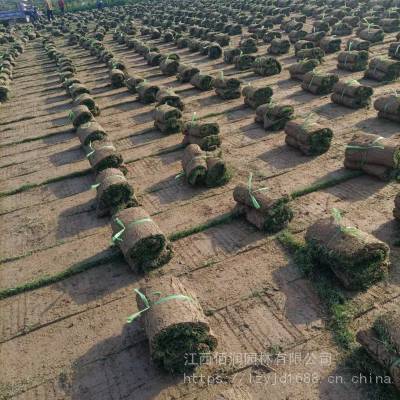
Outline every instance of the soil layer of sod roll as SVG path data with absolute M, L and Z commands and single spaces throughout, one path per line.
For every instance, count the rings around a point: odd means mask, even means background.
M 194 293 L 177 278 L 173 277 L 161 277 L 151 279 L 144 284 L 137 296 L 137 303 L 139 310 L 147 309 L 142 315 L 144 329 L 149 342 L 151 358 L 156 365 L 169 373 L 180 374 L 193 371 L 200 362 L 201 355 L 212 353 L 217 346 L 217 340 L 211 331 L 200 305 Z
M 84 105 L 81 105 L 73 107 L 69 114 L 69 116 L 74 127 L 76 129 L 80 126 L 87 123 L 92 120 L 93 120 L 93 116 L 88 107 Z
M 98 140 L 102 140 L 106 138 L 107 134 L 100 124 L 97 121 L 93 120 L 81 125 L 77 129 L 77 135 L 82 145 L 89 145 L 89 143 Z
M 112 215 L 125 208 L 135 206 L 138 204 L 134 194 L 134 190 L 127 180 L 122 171 L 116 168 L 107 168 L 99 173 L 96 179 L 97 189 L 97 215 L 100 217 L 108 215 Z
M 268 86 L 260 87 L 255 87 L 248 85 L 243 88 L 242 93 L 244 97 L 244 103 L 255 110 L 258 107 L 263 104 L 269 103 L 273 94 L 273 90 Z
M 237 202 L 236 211 L 240 214 L 244 215 L 248 221 L 259 229 L 269 233 L 276 233 L 285 227 L 294 216 L 289 204 L 289 199 L 287 196 L 273 197 L 265 191 L 249 189 L 248 185 L 240 184 L 234 188 L 233 197 L 236 202 Z
M 352 222 L 346 218 L 337 219 L 332 216 L 319 220 L 309 227 L 306 233 L 305 237 L 312 260 L 322 268 L 330 268 L 341 282 L 345 288 L 352 290 L 358 290 L 367 288 L 376 282 L 383 279 L 387 274 L 389 262 L 389 247 L 383 242 L 371 235 L 356 228 Z
M 169 262 L 172 256 L 172 248 L 169 242 L 163 233 L 144 208 L 140 207 L 130 207 L 119 212 L 112 218 L 113 241 L 119 246 L 126 260 L 133 270 L 145 272 L 160 267 Z

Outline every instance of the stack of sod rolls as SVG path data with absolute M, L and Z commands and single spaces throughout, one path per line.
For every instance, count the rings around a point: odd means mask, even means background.
M 276 55 L 280 55 L 288 53 L 290 48 L 290 44 L 289 40 L 285 39 L 276 39 L 278 38 L 271 40 L 271 44 L 268 49 L 268 53 L 271 54 Z
M 374 107 L 378 112 L 378 117 L 383 119 L 387 119 L 396 122 L 400 122 L 400 95 L 396 94 L 385 95 L 380 97 L 376 99 L 374 103 Z
M 127 74 L 126 77 L 125 81 L 125 85 L 130 93 L 135 94 L 137 93 L 137 86 L 143 82 L 144 82 L 144 78 L 138 75 L 133 76 Z
M 329 54 L 334 53 L 340 50 L 341 44 L 341 39 L 337 37 L 333 36 L 324 36 L 319 43 L 319 47 L 326 53 L 324 54 Z
M 96 178 L 96 182 L 95 186 L 97 190 L 97 194 L 96 198 L 97 202 L 97 207 L 96 212 L 98 217 L 102 217 L 108 215 L 112 215 L 123 209 L 136 206 L 138 205 L 132 186 L 128 182 L 124 174 L 120 169 L 114 168 L 106 168 L 99 173 Z
M 185 149 L 182 160 L 182 166 L 186 180 L 191 186 L 205 185 L 208 187 L 214 187 L 224 185 L 229 179 L 229 173 L 225 162 L 222 157 L 220 151 L 219 154 L 208 153 L 204 151 L 196 144 L 190 144 Z
M 368 50 L 363 50 L 359 51 L 353 50 L 355 51 L 344 51 L 339 53 L 338 57 L 338 61 L 337 68 L 354 72 L 358 71 L 362 71 L 366 69 L 368 64 Z
M 370 286 L 376 282 L 383 279 L 387 273 L 389 262 L 389 247 L 383 242 L 371 235 L 356 228 L 353 222 L 341 216 L 338 210 L 334 209 L 331 217 L 320 219 L 309 227 L 306 233 L 305 238 L 312 260 L 319 266 L 331 269 L 344 286 L 348 289 L 355 290 L 364 289 Z
M 240 40 L 239 45 L 239 47 L 243 54 L 248 54 L 253 53 L 258 51 L 257 44 L 257 40 L 251 37 L 244 37 Z
M 201 355 L 210 355 L 215 349 L 218 343 L 217 339 L 212 332 L 198 300 L 193 292 L 176 277 L 167 276 L 149 279 L 137 292 L 137 304 L 139 312 L 130 318 L 129 323 L 140 314 L 149 344 L 151 358 L 156 366 L 172 374 L 179 374 L 192 372 L 201 362 Z
M 234 57 L 234 62 L 235 68 L 241 71 L 244 71 L 252 68 L 253 65 L 256 58 L 255 56 L 248 54 L 242 54 L 242 53 L 239 55 Z
M 394 42 L 390 44 L 388 52 L 388 56 L 391 58 L 398 60 L 400 60 L 400 41 L 396 42 Z
M 294 80 L 303 81 L 304 75 L 309 72 L 313 71 L 319 64 L 319 61 L 315 59 L 308 59 L 310 60 L 306 60 L 300 61 L 289 66 L 289 68 L 290 78 Z
M 350 81 L 336 83 L 333 88 L 333 93 L 331 97 L 332 102 L 351 108 L 356 109 L 367 107 L 371 101 L 371 97 L 373 93 L 373 89 L 368 86 L 362 85 L 356 80 L 348 80 Z
M 184 132 L 183 144 L 195 144 L 199 145 L 202 150 L 206 151 L 210 151 L 214 150 L 221 145 L 221 139 L 219 133 L 220 131 L 218 123 L 210 123 L 198 121 L 190 121 L 185 124 L 183 134 Z
M 256 189 L 252 189 L 251 174 L 247 185 L 243 184 L 236 186 L 233 192 L 233 197 L 237 204 L 235 210 L 239 215 L 243 215 L 247 221 L 259 229 L 268 233 L 275 233 L 286 227 L 293 217 L 293 213 L 289 204 L 289 199 L 286 195 L 277 197 L 270 195 L 264 188 Z
M 346 44 L 346 51 L 361 51 L 365 50 L 368 51 L 370 46 L 370 42 L 368 41 L 357 38 L 351 38 L 350 40 L 349 38 Z
M 263 56 L 255 58 L 255 59 L 252 66 L 253 72 L 258 75 L 263 76 L 270 76 L 280 74 L 281 70 L 282 72 L 282 67 L 279 61 L 273 57 Z
M 224 100 L 240 98 L 241 94 L 241 88 L 240 90 L 241 82 L 238 78 L 226 78 L 222 75 L 218 78 L 214 79 L 214 86 L 216 94 Z
M 362 29 L 358 34 L 359 38 L 371 42 L 369 43 L 374 43 L 381 42 L 384 40 L 384 36 L 385 36 L 383 29 L 373 28 Z
M 273 94 L 272 88 L 268 86 L 258 87 L 254 87 L 249 84 L 243 88 L 242 93 L 244 97 L 244 103 L 250 107 L 255 109 L 261 105 L 265 104 L 270 102 Z
M 310 71 L 304 75 L 301 87 L 305 90 L 313 94 L 320 95 L 331 93 L 333 89 L 333 86 L 337 83 L 339 79 L 338 75 L 334 74 L 317 72 L 318 71 Z
M 309 48 L 298 51 L 296 55 L 297 61 L 313 59 L 319 60 L 317 61 L 322 62 L 325 55 L 325 53 L 322 49 L 318 47 L 313 47 L 315 48 Z
M 187 64 L 185 64 L 181 63 L 178 68 L 177 79 L 179 82 L 184 83 L 188 83 L 192 79 L 194 75 L 200 72 L 200 71 L 197 67 Z
M 212 76 L 199 72 L 195 74 L 194 74 L 191 79 L 190 81 L 191 85 L 203 91 L 207 91 L 213 88 L 213 86 L 214 80 Z
M 176 75 L 179 65 L 179 60 L 175 58 L 177 57 L 168 56 L 160 62 L 160 69 L 163 74 L 169 76 Z
M 384 18 L 379 21 L 382 28 L 385 33 L 391 33 L 395 32 L 400 31 L 400 20 L 397 16 L 397 18 Z
M 124 86 L 125 86 L 125 75 L 123 71 L 119 69 L 115 68 L 111 68 L 113 69 L 110 69 L 110 76 L 111 84 L 113 88 L 120 88 Z
M 318 123 L 309 121 L 307 117 L 306 119 L 299 119 L 288 121 L 285 126 L 285 131 L 286 135 L 285 140 L 286 144 L 290 146 L 299 149 L 304 154 L 308 156 L 320 155 L 329 150 L 333 134 L 331 129 L 323 126 Z
M 393 138 L 384 138 L 378 135 L 363 133 L 356 133 L 346 147 L 344 165 L 347 169 L 359 170 L 383 180 L 389 180 L 398 176 L 400 163 L 400 141 Z
M 280 105 L 272 103 L 264 104 L 257 107 L 256 112 L 255 121 L 263 124 L 264 129 L 267 131 L 276 131 L 280 130 L 284 128 L 287 122 L 293 118 L 294 108 L 289 105 Z
M 156 100 L 158 104 L 158 106 L 165 104 L 169 105 L 173 107 L 177 108 L 182 111 L 184 108 L 184 104 L 179 95 L 176 94 L 172 89 L 164 87 L 161 87 L 156 96 Z
M 400 77 L 400 61 L 392 60 L 388 58 L 382 57 L 378 57 L 370 60 L 368 67 L 365 73 L 365 77 L 371 79 L 376 80 L 382 82 L 388 82 L 396 80 Z
M 400 221 L 400 191 L 396 196 L 394 200 L 394 204 L 393 215 L 397 221 Z
M 149 83 L 145 80 L 140 83 L 136 85 L 136 90 L 138 94 L 139 98 L 141 102 L 146 104 L 155 102 L 157 94 L 160 89 L 160 87 L 156 85 L 153 85 Z
M 356 336 L 357 341 L 367 352 L 391 377 L 390 383 L 393 383 L 398 390 L 400 390 L 400 366 L 399 362 L 400 356 L 400 314 L 398 310 L 394 310 L 377 317 L 373 324 L 372 328 L 359 331 Z
M 182 131 L 183 124 L 181 119 L 182 115 L 181 111 L 177 108 L 174 107 L 167 104 L 163 104 L 155 109 L 155 116 L 154 114 L 155 121 L 154 125 L 163 133 L 168 134 L 172 134 L 177 133 Z
M 224 49 L 224 62 L 227 64 L 233 64 L 234 62 L 234 58 L 240 55 L 242 51 L 241 52 L 240 48 L 231 47 L 229 48 Z
M 298 52 L 304 49 L 310 49 L 315 47 L 315 45 L 313 42 L 305 40 L 300 40 L 296 42 L 294 47 L 295 49 L 295 54 L 297 55 Z
M 169 262 L 172 256 L 172 247 L 166 237 L 144 208 L 139 206 L 127 208 L 116 213 L 112 219 L 113 242 L 121 249 L 125 259 L 131 268 L 136 271 L 146 272 L 159 267 Z

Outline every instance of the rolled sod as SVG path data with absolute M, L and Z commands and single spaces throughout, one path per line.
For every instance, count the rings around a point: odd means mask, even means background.
M 89 121 L 83 124 L 78 127 L 76 132 L 79 139 L 82 145 L 89 145 L 89 143 L 98 140 L 102 140 L 106 138 L 107 134 L 100 124 L 94 120 Z
M 394 203 L 393 215 L 396 220 L 400 222 L 400 192 L 395 196 Z
M 362 71 L 366 69 L 368 64 L 368 60 L 369 54 L 367 50 L 355 51 L 357 50 L 351 51 L 344 51 L 339 53 L 338 58 L 338 63 L 337 67 L 340 69 L 347 70 L 354 72 L 358 71 Z
M 319 47 L 326 53 L 324 54 L 329 54 L 334 53 L 340 51 L 341 45 L 341 39 L 333 36 L 324 36 L 319 43 Z
M 105 138 L 89 143 L 89 145 L 84 147 L 86 155 L 88 159 L 93 170 L 97 173 L 107 168 L 117 168 L 121 166 L 123 162 L 122 154 L 118 153 L 116 149 L 110 140 L 106 136 Z
M 223 52 L 222 48 L 218 43 L 214 42 L 215 43 L 211 43 L 208 47 L 208 57 L 211 59 L 217 59 L 221 57 L 222 57 Z
M 97 116 L 100 115 L 100 110 L 98 105 L 95 101 L 92 96 L 86 93 L 85 93 L 75 98 L 73 104 L 76 105 L 84 105 L 88 107 L 93 116 Z
M 115 68 L 113 68 L 110 72 L 110 78 L 112 87 L 117 88 L 123 87 L 125 84 L 125 75 L 123 71 L 119 69 Z
M 333 89 L 333 86 L 337 83 L 339 79 L 338 75 L 334 74 L 326 73 L 322 73 L 314 71 L 310 71 L 304 75 L 302 85 L 301 84 L 302 89 L 307 91 L 313 94 L 319 95 L 331 93 Z
M 68 90 L 71 97 L 74 99 L 79 96 L 85 93 L 90 94 L 90 91 L 85 85 L 77 83 L 72 83 L 74 84 L 70 85 Z
M 310 59 L 316 59 L 320 61 L 321 62 L 325 56 L 325 52 L 320 48 L 319 47 L 315 47 L 315 48 L 304 49 L 297 52 L 296 56 L 298 61 Z
M 291 65 L 290 65 L 289 69 L 290 77 L 295 80 L 302 81 L 304 77 L 305 74 L 309 72 L 314 70 L 319 64 L 319 60 L 312 59 L 308 60 L 300 61 Z
M 4 84 L 0 84 L 0 102 L 4 102 L 8 100 L 10 96 L 10 90 L 8 86 L 9 85 Z
M 220 131 L 220 129 L 218 123 L 214 122 L 209 123 L 200 121 L 190 121 L 185 124 L 184 132 L 185 134 L 197 137 L 201 137 L 201 138 L 212 135 L 218 135 Z
M 288 53 L 288 52 L 290 48 L 290 44 L 289 40 L 285 39 L 276 38 L 271 41 L 271 45 L 268 49 L 268 53 L 274 55 L 280 55 Z
M 361 30 L 358 34 L 359 38 L 363 40 L 370 41 L 368 42 L 373 43 L 382 42 L 384 39 L 384 35 L 385 37 L 384 31 L 380 29 L 369 28 L 367 29 Z
M 216 94 L 223 99 L 235 99 L 241 97 L 241 92 L 240 88 L 241 82 L 238 78 L 224 78 L 222 77 L 214 79 L 214 86 Z
M 294 44 L 298 42 L 299 40 L 303 40 L 307 34 L 307 32 L 303 30 L 298 30 L 300 31 L 293 31 L 289 32 L 288 36 L 290 43 Z M 268 34 L 268 33 L 269 32 L 265 33 Z M 264 36 L 265 38 L 265 35 Z
M 144 82 L 144 78 L 143 78 L 139 76 L 127 76 L 125 80 L 125 85 L 130 93 L 134 94 L 137 93 L 137 86 L 143 82 Z
M 383 119 L 387 119 L 396 122 L 400 122 L 400 96 L 392 94 L 393 95 L 385 95 L 380 97 L 376 99 L 374 103 L 374 107 L 378 112 L 378 117 Z
M 247 70 L 252 68 L 254 61 L 256 58 L 255 56 L 248 54 L 241 54 L 239 55 L 234 57 L 233 63 L 235 64 L 235 68 L 241 71 Z
M 388 53 L 389 57 L 394 58 L 392 59 L 400 60 L 400 41 L 389 44 L 389 48 Z
M 265 76 L 270 76 L 275 75 L 280 73 L 282 69 L 281 65 L 279 61 L 273 57 L 263 56 L 259 57 L 257 57 L 254 61 L 252 68 L 254 73 L 258 75 Z
M 184 108 L 184 104 L 182 100 L 179 95 L 178 95 L 171 89 L 165 87 L 161 87 L 156 96 L 156 100 L 159 106 L 160 105 L 166 104 L 179 109 L 179 110 L 183 110 Z
M 179 61 L 176 60 L 172 58 L 167 58 L 160 63 L 160 66 L 161 72 L 165 75 L 169 76 L 176 75 L 179 65 Z
M 331 33 L 332 35 L 337 36 L 346 36 L 351 34 L 353 30 L 352 26 L 347 23 L 342 22 L 338 22 L 332 26 Z
M 151 66 L 159 66 L 161 61 L 161 57 L 162 57 L 161 53 L 157 52 L 150 52 L 146 54 L 146 56 L 147 64 Z
M 84 124 L 88 123 L 88 122 L 93 120 L 93 116 L 88 107 L 84 105 L 79 105 L 73 107 L 69 114 L 69 117 L 75 129 Z
M 70 95 L 70 93 L 69 89 L 71 85 L 76 84 L 81 84 L 81 81 L 79 79 L 75 78 L 65 80 L 62 84 L 63 88 L 65 88 L 68 95 Z
M 369 41 L 357 38 L 352 38 L 348 40 L 346 44 L 346 51 L 368 51 L 370 46 L 370 42 Z
M 272 196 L 265 191 L 259 191 L 251 189 L 245 184 L 240 184 L 233 190 L 233 197 L 237 204 L 236 209 L 239 214 L 244 215 L 248 222 L 255 226 L 260 230 L 270 233 L 275 233 L 287 226 L 287 225 L 293 217 L 293 213 L 289 205 L 289 199 L 285 196 L 276 198 Z
M 230 178 L 230 175 L 226 163 L 220 155 L 215 155 L 211 153 L 207 153 L 207 159 L 206 157 L 207 167 L 207 173 L 205 183 L 207 187 L 214 187 L 221 186 L 228 182 Z
M 378 135 L 363 133 L 356 133 L 346 147 L 345 154 L 344 166 L 349 169 L 357 170 L 361 170 L 368 174 L 376 177 L 382 180 L 389 180 L 395 177 L 399 174 L 400 160 L 400 146 L 397 140 L 393 138 L 384 138 Z
M 366 107 L 370 104 L 373 91 L 371 87 L 360 84 L 357 80 L 351 80 L 346 82 L 338 82 L 334 85 L 333 89 L 333 93 L 331 97 L 332 102 L 351 108 L 356 109 Z
M 378 57 L 370 60 L 368 67 L 365 73 L 365 77 L 371 79 L 376 80 L 382 82 L 390 82 L 395 80 L 400 77 L 400 61 L 394 60 L 388 58 L 382 57 Z
M 228 64 L 233 64 L 234 62 L 235 57 L 240 55 L 241 53 L 241 52 L 240 48 L 237 48 L 232 47 L 224 49 L 224 62 Z
M 147 272 L 168 263 L 172 257 L 172 248 L 166 237 L 144 208 L 140 207 L 131 207 L 120 211 L 114 215 L 111 224 L 113 233 L 114 243 L 119 246 L 128 264 L 134 271 Z
M 293 118 L 294 110 L 293 106 L 287 105 L 280 105 L 272 103 L 268 103 L 259 106 L 256 111 L 255 121 L 262 123 L 265 130 L 268 131 L 275 131 L 280 130 L 284 128 L 287 122 Z
M 146 104 L 155 102 L 157 94 L 160 89 L 160 87 L 156 85 L 153 85 L 144 81 L 142 82 L 136 86 L 136 90 L 139 96 L 139 100 L 144 103 L 146 103 Z
M 332 217 L 322 218 L 310 226 L 306 232 L 305 239 L 313 261 L 322 268 L 330 268 L 341 282 L 345 288 L 352 290 L 366 289 L 378 281 L 382 280 L 387 273 L 389 262 L 389 247 L 383 242 L 371 235 L 356 228 L 353 222 L 343 217 L 339 219 Z
M 149 342 L 151 358 L 156 366 L 172 374 L 179 374 L 192 372 L 201 362 L 201 355 L 209 356 L 217 346 L 218 340 L 213 334 L 202 310 L 201 306 L 194 293 L 189 289 L 177 278 L 170 276 L 164 276 L 150 279 L 141 287 L 136 299 L 139 310 L 147 309 L 141 315 L 145 332 Z
M 177 79 L 178 81 L 182 83 L 186 83 L 190 82 L 190 81 L 194 75 L 200 72 L 200 71 L 197 67 L 190 65 L 181 63 L 178 68 Z
M 333 134 L 332 129 L 324 127 L 317 123 L 309 122 L 306 120 L 297 120 L 288 121 L 285 126 L 285 134 L 286 132 L 285 142 L 290 146 L 299 149 L 304 154 L 309 156 L 322 154 L 329 150 Z
M 269 31 L 265 33 L 263 37 L 263 41 L 266 43 L 270 43 L 276 38 L 280 38 L 282 37 L 282 33 L 278 31 Z
M 112 168 L 107 168 L 100 172 L 96 177 L 97 201 L 97 207 L 96 212 L 98 217 L 102 217 L 108 215 L 112 215 L 121 210 L 128 207 L 137 206 L 138 204 L 134 194 L 134 190 L 125 177 L 123 173 L 120 169 Z
M 195 144 L 190 144 L 185 148 L 182 159 L 182 167 L 185 174 L 186 181 L 191 185 L 194 186 L 203 184 L 205 182 L 207 171 L 206 152 L 202 150 L 199 145 Z
M 214 80 L 212 76 L 204 74 L 198 73 L 191 78 L 190 83 L 195 87 L 203 91 L 207 91 L 213 88 L 213 82 Z
M 305 40 L 300 40 L 296 42 L 294 46 L 295 50 L 295 54 L 297 54 L 298 51 L 305 49 L 310 49 L 315 47 L 315 46 L 314 42 L 309 41 Z
M 219 147 L 221 143 L 221 139 L 220 135 L 216 134 L 206 136 L 202 137 L 191 135 L 185 134 L 183 140 L 182 144 L 195 144 L 199 145 L 202 150 L 208 151 L 212 151 Z
M 380 323 L 376 322 L 372 328 L 359 331 L 356 336 L 357 342 L 364 348 L 374 361 L 375 361 L 391 376 L 391 381 L 398 390 L 400 390 L 400 366 L 398 362 L 400 353 L 387 339 L 385 327 L 380 327 Z M 391 325 L 390 329 L 399 331 L 398 321 L 395 325 Z M 399 318 L 396 311 L 395 314 L 396 318 Z
M 244 97 L 244 103 L 255 110 L 258 107 L 263 104 L 269 103 L 273 94 L 272 88 L 268 86 L 260 87 L 255 87 L 248 85 L 243 88 L 242 93 Z

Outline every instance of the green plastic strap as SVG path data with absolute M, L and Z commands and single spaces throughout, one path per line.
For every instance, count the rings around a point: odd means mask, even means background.
M 400 364 L 400 357 L 398 358 L 390 365 L 390 369 L 395 368 L 393 367 L 398 367 Z
M 196 121 L 197 117 L 197 113 L 195 112 L 193 112 L 191 122 L 194 123 Z
M 72 122 L 74 118 L 74 114 L 75 115 L 73 111 L 71 110 L 68 115 L 68 117 L 69 117 Z
M 88 147 L 93 151 L 90 151 L 86 156 L 88 159 L 93 153 L 94 155 L 95 149 L 93 149 L 92 144 L 90 141 Z
M 400 49 L 400 45 L 398 45 L 394 54 L 396 56 Z
M 176 181 L 177 180 L 185 176 L 185 172 L 183 171 L 181 172 L 175 176 Z
M 91 189 L 97 189 L 98 186 L 99 188 L 100 184 L 101 183 L 99 183 L 91 185 Z
M 336 208 L 333 208 L 332 211 L 332 215 L 335 221 L 338 225 L 341 232 L 346 233 L 352 236 L 358 236 L 360 235 L 360 231 L 357 228 L 348 226 L 349 227 L 343 226 L 341 224 L 342 218 L 343 218 L 340 211 Z
M 131 323 L 132 322 L 142 314 L 151 308 L 152 306 L 164 303 L 173 300 L 179 300 L 193 302 L 194 300 L 193 298 L 185 295 L 179 294 L 174 294 L 163 297 L 158 300 L 154 302 L 152 302 L 142 293 L 138 289 L 134 289 L 134 290 L 139 296 L 143 302 L 145 306 L 145 308 L 127 318 L 127 323 Z M 162 294 L 159 292 L 155 292 L 152 294 Z
M 114 243 L 118 241 L 122 242 L 124 240 L 121 237 L 127 227 L 136 225 L 148 222 L 150 222 L 153 220 L 149 217 L 147 217 L 139 219 L 132 221 L 126 226 L 124 224 L 117 216 L 114 221 L 121 227 L 121 230 L 116 233 L 112 238 L 112 243 Z

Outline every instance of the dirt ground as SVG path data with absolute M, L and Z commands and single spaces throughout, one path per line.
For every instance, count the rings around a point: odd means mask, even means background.
M 58 282 L 0 300 L 0 398 L 29 399 L 119 400 L 126 399 L 222 399 L 321 400 L 366 399 L 366 385 L 357 384 L 354 372 L 345 367 L 343 356 L 333 340 L 323 305 L 310 281 L 303 277 L 291 256 L 274 236 L 266 236 L 241 220 L 236 220 L 195 233 L 173 243 L 175 256 L 159 273 L 181 277 L 195 290 L 219 340 L 217 352 L 222 357 L 217 367 L 208 365 L 195 376 L 171 377 L 156 369 L 150 362 L 146 338 L 139 321 L 126 325 L 126 317 L 137 311 L 133 289 L 140 286 L 143 276 L 132 272 L 123 260 L 101 261 L 112 252 L 110 220 L 96 218 L 94 180 L 88 162 L 68 119 L 71 101 L 59 83 L 56 65 L 46 56 L 39 39 L 28 44 L 15 69 L 12 100 L 0 106 L 0 223 L 2 231 L 0 290 L 14 287 L 62 272 L 80 263 L 100 261 L 96 267 Z M 375 133 L 385 137 L 400 136 L 399 124 L 376 119 L 375 109 L 351 110 L 331 103 L 330 96 L 315 96 L 302 90 L 299 83 L 289 79 L 288 66 L 295 62 L 293 46 L 289 54 L 278 57 L 284 68 L 281 74 L 263 78 L 250 72 L 239 72 L 219 59 L 212 61 L 205 56 L 149 39 L 163 51 L 173 51 L 205 72 L 231 74 L 247 82 L 271 85 L 275 102 L 291 104 L 299 117 L 314 113 L 314 118 L 334 130 L 334 139 L 330 150 L 320 157 L 306 157 L 285 145 L 283 132 L 267 133 L 254 120 L 255 111 L 243 105 L 243 98 L 224 102 L 212 91 L 204 92 L 160 74 L 159 67 L 149 67 L 141 56 L 112 40 L 110 33 L 103 41 L 135 73 L 143 73 L 150 82 L 174 88 L 183 98 L 187 121 L 195 111 L 199 117 L 216 112 L 209 120 L 221 124 L 223 155 L 234 171 L 232 180 L 225 186 L 213 189 L 193 188 L 175 176 L 181 172 L 181 134 L 166 136 L 153 128 L 153 105 L 144 105 L 125 89 L 111 88 L 107 67 L 83 48 L 66 46 L 63 38 L 56 38 L 56 46 L 74 60 L 79 80 L 89 87 L 101 110 L 97 120 L 105 129 L 127 163 L 129 179 L 143 205 L 167 235 L 202 224 L 234 208 L 232 189 L 253 171 L 257 185 L 267 186 L 272 192 L 287 193 L 342 174 L 345 145 L 355 132 Z M 397 183 L 384 183 L 367 176 L 361 176 L 293 200 L 295 216 L 288 229 L 300 237 L 312 222 L 328 214 L 333 206 L 344 210 L 359 227 L 390 244 L 392 264 L 389 279 L 362 293 L 351 294 L 359 310 L 351 326 L 355 330 L 368 326 L 376 313 L 398 307 L 400 292 L 399 249 L 393 245 L 400 234 L 392 216 L 393 200 L 398 188 Z M 341 78 L 360 79 L 363 74 L 336 70 L 337 53 L 327 56 L 320 70 L 338 73 Z M 373 86 L 375 98 L 399 86 L 398 82 L 384 85 L 362 78 L 363 83 Z M 384 43 L 371 47 L 370 57 L 385 54 L 395 34 L 386 34 Z M 257 366 L 254 357 L 274 356 L 275 361 L 271 368 Z M 268 45 L 261 45 L 258 53 L 264 54 Z

